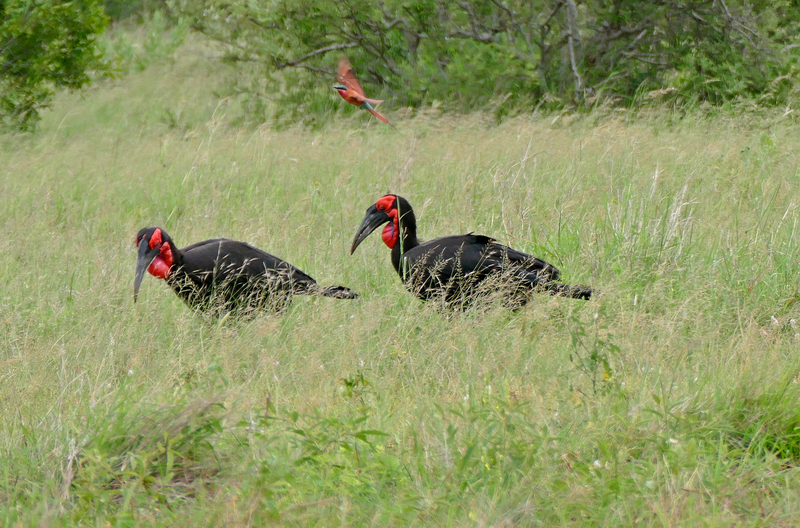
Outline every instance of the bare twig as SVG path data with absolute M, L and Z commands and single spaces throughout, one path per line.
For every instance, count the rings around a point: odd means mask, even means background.
M 560 0 L 555 6 L 550 14 L 544 22 L 540 27 L 545 28 L 543 27 L 548 27 L 551 21 L 559 11 L 564 4 L 566 0 Z
M 287 67 L 292 67 L 297 66 L 303 62 L 315 56 L 329 52 L 343 49 L 352 48 L 359 45 L 356 43 L 352 42 L 350 43 L 336 44 L 315 50 L 297 59 L 285 62 L 286 63 L 277 63 L 276 66 L 279 69 L 283 69 Z
M 335 71 L 326 69 L 324 68 L 315 67 L 303 64 L 300 64 L 296 67 L 316 72 L 321 73 L 328 75 L 335 75 L 336 73 Z
M 582 80 L 579 72 L 578 72 L 576 55 L 580 52 L 581 40 L 579 30 L 577 26 L 577 7 L 574 0 L 566 0 L 567 7 L 568 43 L 571 71 L 572 70 L 575 88 L 575 96 L 578 97 L 582 87 Z M 578 53 L 575 52 L 577 47 Z

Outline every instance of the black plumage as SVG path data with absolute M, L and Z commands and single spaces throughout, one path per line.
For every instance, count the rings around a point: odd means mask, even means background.
M 358 295 L 343 286 L 322 287 L 310 276 L 286 261 L 243 242 L 222 238 L 206 240 L 178 249 L 168 234 L 158 227 L 148 227 L 139 231 L 135 240 L 139 250 L 134 287 L 134 300 L 137 295 L 145 270 L 158 278 L 164 279 L 173 291 L 193 308 L 206 312 L 245 314 L 260 310 L 280 311 L 290 304 L 293 295 L 300 294 L 318 295 L 342 299 L 354 299 Z
M 392 249 L 391 257 L 393 266 L 410 291 L 423 300 L 435 299 L 451 307 L 462 307 L 470 304 L 477 298 L 500 296 L 504 304 L 511 307 L 521 306 L 528 301 L 532 292 L 540 291 L 555 295 L 589 300 L 593 292 L 589 287 L 565 285 L 559 282 L 560 272 L 555 267 L 540 259 L 505 246 L 486 236 L 470 234 L 444 237 L 425 242 L 418 240 L 415 214 L 408 201 L 396 195 L 387 195 L 368 208 L 365 217 L 354 238 L 351 254 L 372 231 L 386 223 L 382 235 L 384 243 Z

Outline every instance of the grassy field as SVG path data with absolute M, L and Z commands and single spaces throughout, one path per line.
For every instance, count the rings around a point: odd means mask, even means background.
M 605 115 L 525 117 L 496 125 L 483 116 L 395 118 L 402 135 L 359 113 L 316 132 L 237 127 L 235 103 L 215 95 L 234 71 L 204 60 L 202 47 L 187 45 L 172 59 L 76 95 L 62 94 L 34 137 L 0 136 L 0 517 L 6 526 L 98 525 L 507 526 L 795 526 L 800 512 L 800 359 L 799 200 L 800 133 L 791 112 L 733 118 Z M 407 293 L 391 266 L 388 249 L 373 235 L 351 258 L 348 247 L 367 207 L 389 190 L 405 196 L 415 207 L 424 239 L 475 230 L 558 265 L 567 282 L 590 284 L 601 293 L 588 302 L 542 296 L 518 313 L 496 308 L 446 317 Z M 343 284 L 361 293 L 359 301 L 298 297 L 287 315 L 244 322 L 208 320 L 194 314 L 162 283 L 147 275 L 137 304 L 133 304 L 134 234 L 149 225 L 162 226 L 180 246 L 220 235 L 243 240 L 285 258 L 327 285 Z

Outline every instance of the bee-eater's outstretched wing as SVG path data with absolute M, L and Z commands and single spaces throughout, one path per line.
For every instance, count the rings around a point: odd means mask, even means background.
M 337 80 L 349 89 L 355 92 L 364 99 L 366 99 L 364 91 L 352 70 L 352 67 L 349 61 L 346 57 L 342 57 L 339 62 Z

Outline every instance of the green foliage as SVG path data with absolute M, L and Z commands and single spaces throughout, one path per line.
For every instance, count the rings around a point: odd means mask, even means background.
M 96 45 L 96 37 L 105 29 L 107 22 L 100 0 L 63 1 L 59 0 L 6 0 L 0 4 L 0 10 L 3 16 L 0 25 L 0 127 L 27 130 L 32 128 L 39 118 L 39 111 L 48 106 L 56 87 L 77 89 L 90 82 L 90 71 L 103 67 Z
M 113 21 L 118 21 L 133 18 L 146 18 L 148 14 L 159 10 L 163 10 L 165 4 L 164 0 L 103 0 L 105 11 L 109 18 Z
M 430 414 L 418 417 L 430 428 L 413 431 L 405 438 L 368 425 L 390 419 L 381 409 L 380 401 L 373 397 L 355 402 L 346 391 L 339 411 L 327 413 L 315 408 L 311 414 L 278 410 L 272 405 L 259 414 L 265 416 L 255 424 L 240 423 L 255 428 L 250 446 L 270 446 L 262 455 L 256 455 L 257 489 L 265 498 L 264 508 L 276 521 L 286 516 L 287 506 L 295 501 L 336 495 L 357 504 L 356 518 L 366 519 L 372 516 L 376 504 L 391 496 L 392 500 L 378 515 L 385 521 L 408 521 L 421 514 L 443 519 L 462 496 L 478 492 L 490 495 L 510 491 L 537 472 L 542 448 L 549 441 L 549 452 L 558 439 L 532 419 L 530 404 L 497 394 L 488 386 L 481 390 L 470 390 L 470 398 L 461 404 L 446 408 L 437 405 Z M 371 385 L 360 373 L 344 382 L 345 387 Z M 432 491 L 433 495 L 426 498 L 419 486 Z M 431 441 L 439 444 L 435 452 L 430 451 Z
M 499 117 L 516 111 L 577 105 L 591 107 L 601 102 L 637 107 L 665 99 L 684 105 L 705 101 L 718 105 L 749 97 L 767 104 L 784 104 L 797 79 L 792 66 L 797 63 L 800 20 L 792 1 L 752 4 L 738 0 L 718 2 L 712 0 L 664 1 L 535 0 L 449 2 L 442 0 L 335 2 L 327 0 L 232 2 L 225 0 L 168 0 L 173 11 L 189 18 L 193 28 L 226 45 L 226 57 L 249 73 L 236 87 L 248 96 L 251 115 L 255 121 L 270 117 L 258 99 L 271 98 L 277 103 L 276 120 L 313 122 L 330 109 L 330 89 L 338 56 L 347 54 L 370 94 L 390 100 L 395 107 L 435 105 L 456 111 L 491 107 Z
M 642 495 L 656 498 L 668 492 L 678 475 L 699 475 L 706 486 L 718 486 L 730 479 L 759 477 L 759 484 L 779 494 L 783 478 L 775 468 L 793 468 L 797 463 L 797 412 L 792 410 L 800 395 L 791 389 L 778 396 L 769 392 L 756 399 L 764 404 L 756 410 L 751 399 L 743 398 L 740 390 L 721 391 L 718 401 L 677 401 L 665 390 L 651 394 L 654 406 L 619 414 L 629 407 L 616 394 L 602 400 L 602 405 L 612 408 L 601 427 L 593 422 L 598 415 L 577 413 L 590 421 L 567 426 L 557 412 L 551 417 L 543 417 L 532 401 L 521 400 L 506 386 L 498 390 L 489 384 L 481 388 L 470 386 L 463 402 L 445 407 L 437 405 L 414 419 L 420 425 L 403 435 L 383 429 L 368 429 L 368 423 L 391 419 L 380 410 L 380 402 L 373 397 L 354 407 L 347 402 L 329 414 L 316 409 L 310 414 L 278 410 L 270 404 L 257 424 L 240 423 L 253 429 L 250 445 L 258 450 L 253 462 L 258 476 L 251 483 L 263 498 L 260 511 L 278 523 L 295 519 L 294 504 L 322 505 L 314 517 L 324 519 L 338 515 L 336 507 L 326 506 L 326 496 L 352 503 L 351 522 L 380 519 L 382 524 L 405 523 L 421 518 L 431 523 L 474 520 L 485 500 L 492 504 L 502 518 L 531 517 L 547 523 L 577 515 L 596 521 L 608 517 L 608 509 Z M 594 491 L 575 502 L 577 490 L 589 486 Z M 552 507 L 552 500 L 566 500 L 562 509 Z M 532 511 L 521 514 L 518 509 L 533 503 Z
M 139 22 L 134 26 L 121 25 L 109 29 L 97 43 L 109 69 L 119 74 L 125 74 L 142 71 L 152 64 L 163 60 L 173 55 L 178 48 L 184 43 L 188 30 L 188 24 L 182 20 L 171 21 L 161 10 L 156 10 L 151 13 L 143 14 Z
M 797 391 L 789 383 L 780 391 L 772 391 L 754 397 L 743 394 L 733 399 L 730 406 L 731 426 L 728 435 L 734 445 L 745 449 L 756 456 L 773 455 L 796 467 L 800 462 L 800 414 Z
M 578 371 L 582 373 L 591 383 L 592 392 L 596 395 L 599 391 L 604 392 L 619 386 L 614 377 L 614 370 L 611 363 L 620 355 L 620 349 L 614 342 L 614 336 L 609 333 L 607 325 L 601 319 L 600 314 L 594 313 L 592 324 L 593 328 L 587 332 L 586 327 L 577 315 L 571 315 L 570 330 L 573 351 L 570 355 L 570 359 Z
M 118 394 L 118 399 L 105 414 L 93 416 L 86 428 L 82 442 L 69 454 L 63 487 L 79 498 L 82 505 L 106 504 L 113 507 L 107 512 L 94 511 L 94 515 L 114 513 L 116 503 L 133 494 L 168 502 L 192 495 L 220 470 L 220 460 L 214 451 L 214 445 L 222 432 L 226 410 L 222 405 L 214 401 L 181 399 L 169 405 L 158 406 L 144 400 L 140 391 L 132 394 L 123 388 Z

